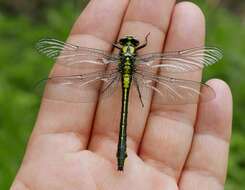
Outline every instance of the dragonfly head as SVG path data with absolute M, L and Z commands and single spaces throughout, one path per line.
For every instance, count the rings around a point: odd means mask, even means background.
M 132 36 L 125 36 L 125 37 L 120 39 L 119 42 L 119 44 L 123 46 L 127 45 L 131 45 L 135 47 L 137 47 L 138 46 L 140 42 Z

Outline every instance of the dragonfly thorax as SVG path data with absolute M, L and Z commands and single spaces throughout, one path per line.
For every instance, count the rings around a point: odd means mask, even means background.
M 137 46 L 139 45 L 139 41 L 131 36 L 127 36 L 125 37 L 121 39 L 120 39 L 119 43 L 121 46 L 121 53 L 120 51 L 121 56 L 125 56 L 123 57 L 129 56 L 127 57 L 135 56 L 136 54 Z
M 136 49 L 133 45 L 132 47 L 129 43 L 129 45 L 123 46 L 121 50 L 121 56 L 126 56 L 124 57 L 128 56 L 129 57 L 137 55 L 136 54 Z

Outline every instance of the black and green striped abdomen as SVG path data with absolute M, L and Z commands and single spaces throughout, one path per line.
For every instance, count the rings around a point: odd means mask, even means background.
M 126 150 L 127 128 L 128 109 L 129 93 L 132 80 L 132 63 L 130 60 L 130 58 L 126 58 L 124 63 L 121 64 L 123 64 L 121 68 L 122 69 L 121 74 L 122 72 L 122 104 L 121 113 L 120 128 L 119 135 L 118 150 L 117 154 L 118 164 L 118 170 L 123 170 L 125 160 L 127 156 Z
M 123 170 L 124 164 L 125 158 L 126 160 L 127 155 L 126 151 L 127 147 L 126 143 L 127 139 L 127 124 L 128 106 L 129 88 L 124 88 L 122 98 L 122 108 L 121 112 L 120 129 L 119 133 L 118 150 L 117 154 L 118 166 L 118 170 Z

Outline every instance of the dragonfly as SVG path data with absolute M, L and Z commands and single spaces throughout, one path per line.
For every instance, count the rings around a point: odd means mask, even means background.
M 144 102 L 149 96 L 153 96 L 154 100 L 153 102 L 160 105 L 172 105 L 195 104 L 212 100 L 215 96 L 214 90 L 209 86 L 201 82 L 183 79 L 176 75 L 201 70 L 205 67 L 217 63 L 222 57 L 222 51 L 216 47 L 198 47 L 177 51 L 173 51 L 161 53 L 154 52 L 152 53 L 140 54 L 137 52 L 147 46 L 149 33 L 141 44 L 134 36 L 125 36 L 111 46 L 120 51 L 113 53 L 93 48 L 84 47 L 66 42 L 51 38 L 46 38 L 42 39 L 37 43 L 36 48 L 40 53 L 56 60 L 56 64 L 75 71 L 75 74 L 54 74 L 40 82 L 39 87 L 44 83 L 45 89 L 43 94 L 44 98 L 58 101 L 73 102 L 86 102 L 95 101 L 99 98 L 107 97 L 114 93 L 117 89 L 121 89 L 121 117 L 119 127 L 119 134 L 117 150 L 117 170 L 123 171 L 126 157 L 127 159 L 127 129 L 128 107 L 131 88 L 135 89 L 143 108 Z

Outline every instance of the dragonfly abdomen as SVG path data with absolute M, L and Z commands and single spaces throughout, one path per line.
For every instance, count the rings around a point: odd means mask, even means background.
M 122 105 L 121 114 L 120 127 L 119 136 L 118 147 L 117 156 L 118 166 L 118 170 L 122 171 L 124 167 L 124 163 L 127 156 L 126 150 L 127 148 L 126 142 L 127 140 L 127 125 L 128 109 L 128 105 L 129 91 L 130 87 L 123 87 L 122 90 Z
M 120 129 L 119 136 L 118 149 L 117 156 L 118 166 L 118 170 L 123 170 L 125 160 L 127 156 L 126 150 L 127 146 L 126 143 L 127 139 L 127 125 L 128 109 L 128 105 L 129 93 L 132 80 L 133 68 L 133 63 L 131 58 L 127 56 L 125 56 L 122 61 L 121 69 L 122 77 L 122 103 L 121 114 Z
M 129 88 L 131 83 L 133 71 L 133 61 L 131 57 L 129 56 L 125 56 L 127 57 L 123 59 L 122 66 L 122 79 L 123 87 L 125 88 Z

